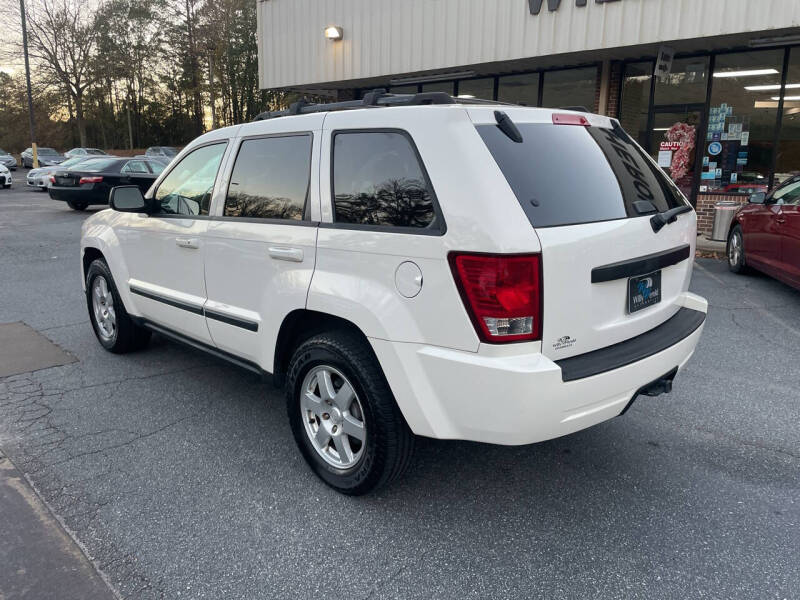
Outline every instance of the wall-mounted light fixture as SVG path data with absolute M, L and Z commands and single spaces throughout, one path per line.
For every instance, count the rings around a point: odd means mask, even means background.
M 325 38 L 335 41 L 339 41 L 343 39 L 343 31 L 342 27 L 338 26 L 328 26 L 324 31 Z

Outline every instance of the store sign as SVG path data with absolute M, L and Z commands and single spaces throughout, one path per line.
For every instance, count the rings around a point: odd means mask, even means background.
M 541 12 L 545 0 L 528 0 L 530 14 L 537 15 Z M 561 4 L 561 0 L 546 0 L 548 11 L 552 12 L 557 11 Z M 578 7 L 585 7 L 588 0 L 575 0 L 575 5 Z M 595 3 L 600 4 L 617 1 L 619 0 L 595 0 Z
M 654 73 L 657 79 L 663 82 L 667 82 L 670 74 L 675 53 L 673 48 L 666 46 L 661 46 L 659 50 L 658 57 L 655 66 Z

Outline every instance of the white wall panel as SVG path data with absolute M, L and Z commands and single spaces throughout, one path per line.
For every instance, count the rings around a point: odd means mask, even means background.
M 800 27 L 800 0 L 624 0 L 600 4 L 588 0 L 586 7 L 576 7 L 573 0 L 562 0 L 559 11 L 549 12 L 545 0 L 540 15 L 529 15 L 527 0 L 252 0 L 257 2 L 261 85 L 265 88 L 294 86 L 458 67 L 465 65 L 730 34 Z M 344 28 L 344 40 L 336 43 L 324 39 L 323 30 L 328 25 L 338 25 Z

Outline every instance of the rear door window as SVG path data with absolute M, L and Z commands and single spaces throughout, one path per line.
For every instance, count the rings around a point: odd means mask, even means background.
M 634 208 L 635 201 L 648 201 L 660 212 L 686 203 L 677 189 L 617 124 L 613 129 L 541 123 L 516 123 L 524 142 L 516 144 L 495 125 L 477 125 L 478 131 L 507 180 L 532 225 L 536 227 L 548 227 L 595 222 L 641 216 Z
M 312 134 L 295 134 L 261 138 L 245 139 L 241 144 L 233 170 L 224 209 L 224 216 L 231 217 L 291 220 L 302 220 L 306 216 L 310 177 Z

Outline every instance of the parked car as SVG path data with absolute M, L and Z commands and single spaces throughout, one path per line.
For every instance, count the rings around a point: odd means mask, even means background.
M 750 267 L 763 272 L 793 287 L 800 289 L 800 176 L 793 176 L 769 194 L 762 192 L 752 194 L 748 203 L 742 206 L 736 213 L 729 232 L 727 246 L 728 265 L 731 271 L 742 274 Z
M 173 158 L 178 154 L 178 150 L 174 147 L 162 146 L 153 146 L 146 149 L 145 156 L 150 157 L 164 157 L 171 160 Z
M 67 159 L 59 165 L 44 167 L 40 167 L 36 169 L 32 169 L 27 173 L 26 180 L 27 186 L 45 190 L 51 185 L 50 176 L 60 169 L 70 169 L 82 164 L 97 160 L 102 160 L 104 157 L 93 155 L 83 155 Z
M 37 154 L 39 166 L 51 166 L 61 164 L 66 158 L 65 156 L 59 153 L 53 148 L 37 148 Z M 21 154 L 22 164 L 23 168 L 33 168 L 33 155 L 32 148 L 28 148 Z
M 84 210 L 90 205 L 108 203 L 110 189 L 118 185 L 135 185 L 145 192 L 165 167 L 158 161 L 144 159 L 107 157 L 94 159 L 73 169 L 59 170 L 50 175 L 51 184 L 47 191 L 52 199 L 65 201 L 69 207 L 75 210 Z
M 11 187 L 13 182 L 12 176 L 10 172 L 4 164 L 0 163 L 0 184 L 3 188 L 7 189 Z
M 81 268 L 93 330 L 106 350 L 121 353 L 143 348 L 153 330 L 273 379 L 286 390 L 289 422 L 302 455 L 320 479 L 345 494 L 364 494 L 398 477 L 409 463 L 415 435 L 509 445 L 528 444 L 575 432 L 625 413 L 635 398 L 670 392 L 674 376 L 692 356 L 703 327 L 708 302 L 689 291 L 696 239 L 696 215 L 678 189 L 614 119 L 598 115 L 488 103 L 465 105 L 445 94 L 394 96 L 372 92 L 356 110 L 352 102 L 328 113 L 330 105 L 295 107 L 296 116 L 266 113 L 261 120 L 210 132 L 194 140 L 143 195 L 140 187 L 120 186 L 111 191 L 111 210 L 94 214 L 83 223 Z
M 17 162 L 15 158 L 9 153 L 2 149 L 0 149 L 0 163 L 8 169 L 12 170 L 16 170 L 17 166 Z
M 69 158 L 81 156 L 94 155 L 98 156 L 109 155 L 104 151 L 99 149 L 93 148 L 87 148 L 77 147 L 79 148 L 74 148 L 64 153 L 65 157 Z

